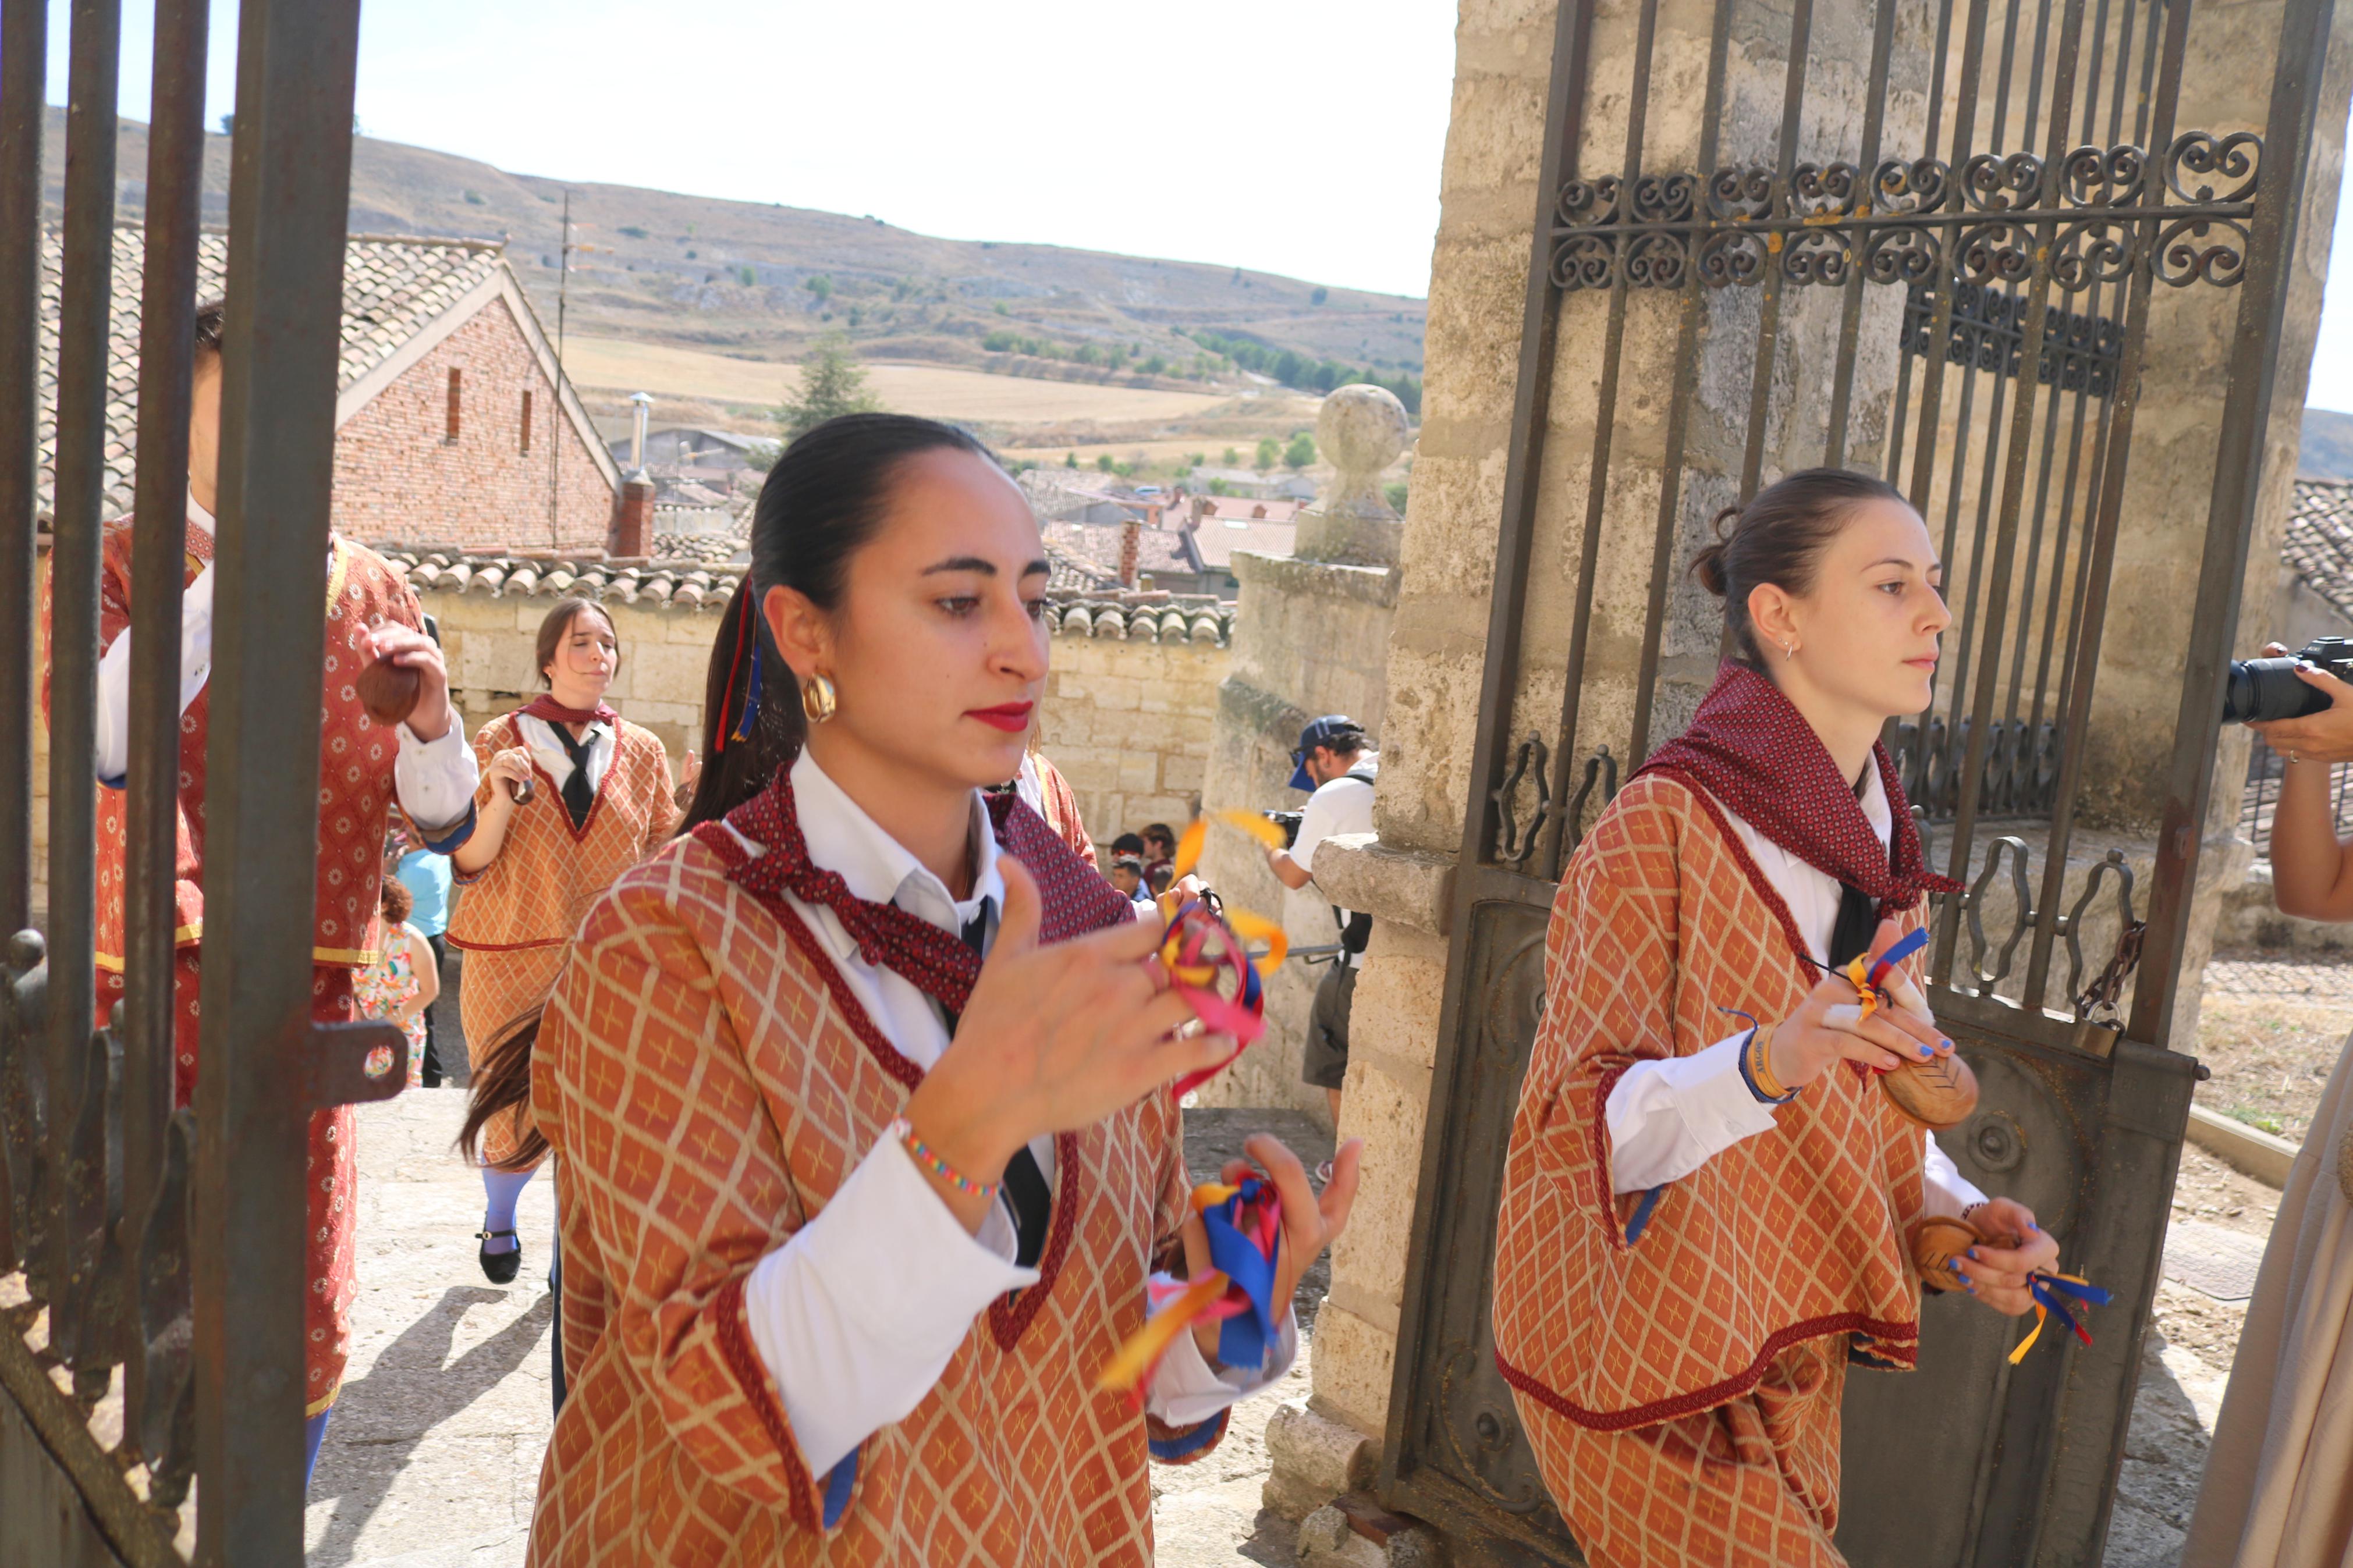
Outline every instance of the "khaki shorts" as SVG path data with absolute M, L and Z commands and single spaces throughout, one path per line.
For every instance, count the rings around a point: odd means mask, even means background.
M 1303 1052 L 1303 1082 L 1324 1089 L 1341 1089 L 1347 1063 L 1350 1016 L 1357 970 L 1336 961 L 1319 984 L 1313 1002 Z

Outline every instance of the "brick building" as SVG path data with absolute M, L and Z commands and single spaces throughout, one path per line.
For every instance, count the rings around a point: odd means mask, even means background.
M 476 549 L 602 549 L 613 526 L 621 474 L 555 361 L 552 346 L 495 243 L 359 236 L 347 241 L 342 351 L 338 376 L 334 524 L 363 542 L 408 541 Z M 129 511 L 135 434 L 143 230 L 124 225 L 114 235 L 107 489 L 110 511 Z M 54 366 L 58 251 L 54 233 L 45 247 L 42 365 Z M 204 236 L 198 263 L 198 298 L 223 293 L 227 237 Z M 45 376 L 40 487 L 46 503 L 55 450 L 51 380 Z

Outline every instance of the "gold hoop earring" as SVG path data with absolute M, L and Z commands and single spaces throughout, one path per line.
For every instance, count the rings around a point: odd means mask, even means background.
M 838 709 L 838 694 L 833 682 L 824 673 L 811 675 L 802 688 L 801 698 L 805 716 L 811 725 L 822 724 L 834 716 Z

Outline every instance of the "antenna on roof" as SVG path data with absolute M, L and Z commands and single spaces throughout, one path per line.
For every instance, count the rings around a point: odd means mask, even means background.
M 550 524 L 551 546 L 560 543 L 559 521 L 561 426 L 558 416 L 563 394 L 564 368 L 565 319 L 572 243 L 572 225 L 569 216 L 569 187 L 565 190 L 559 263 L 558 331 L 555 350 L 557 385 L 552 389 L 550 451 Z

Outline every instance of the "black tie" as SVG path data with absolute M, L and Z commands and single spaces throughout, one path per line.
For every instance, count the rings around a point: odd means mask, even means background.
M 1876 932 L 1878 919 L 1876 900 L 1851 886 L 1841 883 L 1841 900 L 1830 942 L 1828 955 L 1830 967 L 1836 970 L 1868 951 Z
M 1008 1162 L 1004 1173 L 1002 1197 L 1017 1226 L 1017 1267 L 1034 1268 L 1043 1254 L 1051 1218 L 1052 1191 L 1029 1148 L 1024 1144 Z M 961 930 L 962 941 L 976 953 L 982 952 L 988 910 L 985 905 Z M 953 1037 L 959 1015 L 944 1007 L 949 1032 Z
M 568 725 L 559 721 L 549 724 L 572 762 L 572 770 L 559 792 L 575 829 L 583 827 L 592 808 L 596 793 L 588 776 L 588 762 L 594 749 L 593 738 L 574 739 Z

